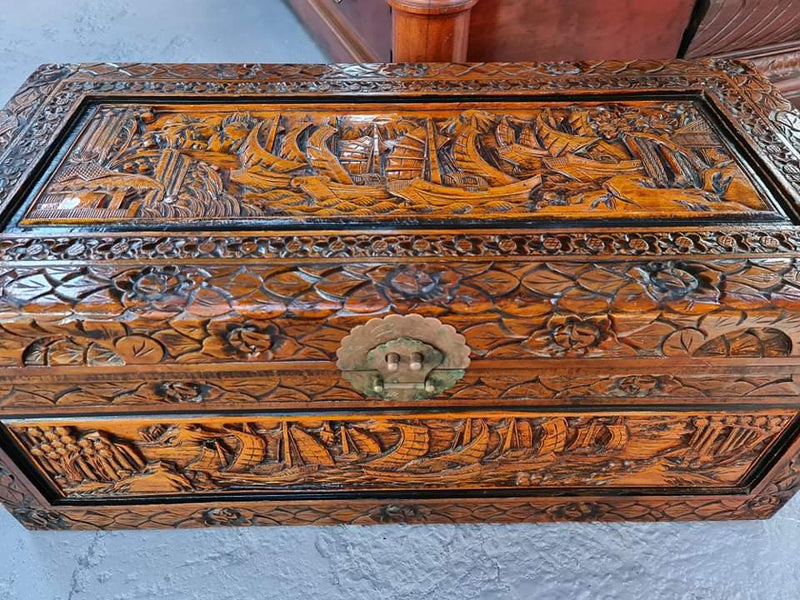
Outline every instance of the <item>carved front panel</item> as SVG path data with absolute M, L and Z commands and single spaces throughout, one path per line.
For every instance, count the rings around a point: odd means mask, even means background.
M 19 266 L 0 270 L 0 366 L 53 367 L 109 366 L 317 360 L 332 361 L 341 341 L 353 327 L 389 312 L 435 316 L 465 336 L 475 358 L 498 360 L 524 358 L 778 358 L 798 355 L 800 336 L 796 259 L 775 257 L 759 259 L 630 261 L 626 262 L 437 262 L 320 264 L 166 265 Z
M 592 487 L 597 488 L 731 486 L 741 483 L 757 460 L 791 422 L 796 412 L 775 410 L 768 413 L 596 414 L 469 413 L 462 415 L 345 416 L 321 417 L 177 418 L 23 422 L 5 422 L 20 445 L 63 496 L 97 498 L 225 492 L 300 490 L 411 490 L 557 488 Z
M 264 220 L 275 223 L 404 221 L 408 222 L 529 220 L 543 218 L 581 218 L 706 217 L 751 214 L 751 218 L 777 218 L 762 186 L 753 183 L 715 128 L 694 101 L 678 100 L 622 102 L 499 102 L 435 103 L 419 108 L 410 103 L 346 105 L 339 104 L 125 105 L 102 104 L 94 108 L 76 139 L 23 214 L 20 225 L 189 223 L 195 220 Z

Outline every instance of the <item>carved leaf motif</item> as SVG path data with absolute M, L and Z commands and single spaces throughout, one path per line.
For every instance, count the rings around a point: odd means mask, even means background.
M 6 293 L 9 298 L 19 303 L 29 302 L 35 299 L 48 294 L 52 291 L 53 287 L 50 282 L 44 274 L 34 273 L 29 276 L 22 277 L 15 280 L 6 286 Z
M 552 296 L 557 296 L 574 285 L 574 283 L 572 279 L 560 273 L 551 270 L 545 267 L 541 267 L 530 273 L 524 277 L 521 283 L 527 287 L 532 291 L 540 294 L 544 294 Z
M 88 346 L 86 357 L 86 364 L 93 366 L 101 366 L 124 365 L 126 361 L 114 351 L 103 345 L 93 343 Z
M 118 339 L 115 344 L 115 350 L 120 357 L 124 360 L 126 364 L 155 364 L 160 363 L 164 355 L 163 347 L 156 341 L 148 337 L 136 335 L 131 335 Z
M 691 356 L 700 349 L 705 340 L 705 335 L 700 331 L 696 329 L 681 329 L 669 335 L 665 340 L 662 347 L 665 356 L 672 357 Z
M 47 363 L 53 366 L 68 366 L 72 365 L 79 366 L 85 364 L 85 359 L 86 347 L 66 337 L 65 339 L 57 340 L 45 348 Z
M 292 271 L 285 272 L 267 276 L 263 280 L 264 287 L 271 293 L 284 298 L 292 298 L 308 290 L 313 284 L 300 274 Z
M 608 270 L 596 268 L 581 274 L 578 279 L 578 283 L 588 290 L 599 294 L 608 295 L 612 295 L 627 282 L 627 279 L 621 275 Z
M 493 269 L 488 272 L 481 275 L 481 276 L 470 279 L 470 285 L 480 290 L 488 296 L 497 297 L 503 296 L 512 293 L 520 283 L 517 277 L 498 269 Z
M 468 344 L 475 354 L 482 355 L 492 355 L 494 350 L 505 345 L 513 344 L 513 338 L 520 339 L 521 336 L 512 333 L 497 323 L 482 323 L 484 324 L 475 325 L 462 330 Z

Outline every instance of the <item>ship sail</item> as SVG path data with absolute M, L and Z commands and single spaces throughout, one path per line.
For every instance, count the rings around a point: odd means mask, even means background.
M 542 145 L 547 149 L 551 156 L 559 156 L 562 154 L 570 152 L 576 152 L 593 144 L 599 139 L 595 136 L 582 136 L 569 134 L 558 130 L 548 124 L 545 120 L 543 112 L 537 117 L 536 122 L 538 134 L 542 141 Z
M 593 137 L 594 133 L 589 123 L 589 115 L 588 111 L 582 110 L 572 110 L 567 118 L 570 128 L 576 135 L 589 137 Z
M 380 137 L 377 124 L 373 123 L 371 135 L 366 135 L 356 139 L 343 142 L 341 151 L 340 162 L 351 174 L 355 175 L 378 174 L 380 171 L 380 153 L 385 147 Z
M 287 160 L 296 162 L 305 165 L 307 160 L 305 153 L 299 146 L 299 136 L 313 124 L 309 121 L 305 121 L 294 127 L 286 133 L 282 142 L 280 152 L 280 156 Z
M 426 179 L 435 184 L 442 184 L 442 179 L 441 169 L 438 157 L 438 149 L 435 130 L 432 119 L 428 118 L 426 121 L 426 142 L 425 147 L 426 169 Z
M 378 442 L 370 435 L 356 428 L 348 428 L 345 435 L 349 435 L 352 444 L 358 452 L 368 455 L 380 454 L 382 450 Z
M 598 438 L 603 431 L 604 427 L 596 423 L 592 423 L 586 426 L 580 427 L 577 431 L 577 435 L 568 448 L 571 451 L 586 450 L 590 450 L 595 448 L 598 442 Z
M 279 173 L 285 173 L 306 166 L 305 162 L 284 159 L 272 153 L 279 124 L 280 116 L 268 121 L 262 122 L 249 133 L 239 153 L 242 164 L 246 166 L 262 166 L 271 171 Z M 263 132 L 265 133 L 266 142 L 263 148 L 259 142 L 259 135 Z
M 307 144 L 307 154 L 312 167 L 321 175 L 327 176 L 333 182 L 344 184 L 353 184 L 353 180 L 346 170 L 340 163 L 337 157 L 328 147 L 328 141 L 338 130 L 330 125 L 322 125 L 313 132 L 309 138 Z
M 426 427 L 403 423 L 396 424 L 400 432 L 400 439 L 394 447 L 386 454 L 364 463 L 372 468 L 392 469 L 401 467 L 414 460 L 425 456 L 429 449 L 429 433 Z
M 459 448 L 451 450 L 447 454 L 447 459 L 451 461 L 463 464 L 470 464 L 477 463 L 485 457 L 488 447 L 490 439 L 490 434 L 489 429 L 484 421 L 480 420 L 476 422 L 477 432 L 473 434 L 472 439 Z
M 703 171 L 705 167 L 699 159 L 679 146 L 666 139 L 640 131 L 634 135 L 627 136 L 625 140 L 626 145 L 638 156 L 642 158 L 643 166 L 649 177 L 653 179 L 661 186 L 682 186 L 688 183 L 697 187 L 703 186 L 699 173 Z
M 527 449 L 532 448 L 533 444 L 533 440 L 532 429 L 529 422 L 525 420 L 517 421 L 517 429 L 518 443 L 522 448 Z
M 411 472 L 431 473 L 445 469 L 479 464 L 486 455 L 490 440 L 490 429 L 484 421 L 478 420 L 475 425 L 476 431 L 472 432 L 471 419 L 468 419 L 461 435 L 463 443 L 436 455 L 418 459 L 407 465 L 406 469 Z
M 606 426 L 606 430 L 610 436 L 609 440 L 605 445 L 606 449 L 611 450 L 618 450 L 624 447 L 628 440 L 628 432 L 626 426 L 620 423 Z
M 516 140 L 516 134 L 505 116 L 498 125 L 495 131 L 498 153 L 503 159 L 515 164 L 526 167 L 540 167 L 542 156 L 549 156 L 548 151 L 540 147 L 536 138 L 529 126 L 525 127 L 521 133 L 519 144 Z
M 503 117 L 495 130 L 495 134 L 498 145 L 502 147 L 509 146 L 516 143 L 516 136 L 514 131 L 508 122 L 508 117 Z
M 349 140 L 342 143 L 340 162 L 352 175 L 357 175 L 370 173 L 373 163 L 373 138 L 370 136 L 363 136 L 354 140 Z
M 201 451 L 197 458 L 186 466 L 186 471 L 215 472 L 219 472 L 225 469 L 227 461 L 221 460 L 220 457 L 222 453 L 215 442 L 213 448 L 206 445 L 201 447 Z
M 481 155 L 478 146 L 479 131 L 472 125 L 467 125 L 464 129 L 456 138 L 453 144 L 453 157 L 458 168 L 465 174 L 477 176 L 486 180 L 490 186 L 500 186 L 509 185 L 520 181 L 488 163 Z
M 562 417 L 555 417 L 547 420 L 540 425 L 541 433 L 541 437 L 535 453 L 539 455 L 553 453 L 560 453 L 565 449 L 567 436 L 567 421 Z
M 542 147 L 535 133 L 529 124 L 522 128 L 519 138 L 519 143 L 528 148 L 534 150 L 539 150 L 546 151 Z
M 231 472 L 241 472 L 246 471 L 262 462 L 266 456 L 267 445 L 265 440 L 261 436 L 246 432 L 226 428 L 229 434 L 236 438 L 238 446 L 235 456 L 231 462 L 225 470 Z
M 427 132 L 426 128 L 417 127 L 402 137 L 393 147 L 386 158 L 385 174 L 388 181 L 409 181 L 423 177 L 426 164 Z
M 334 466 L 334 461 L 329 451 L 315 438 L 299 427 L 293 426 L 290 430 L 291 437 L 295 444 L 298 453 L 301 459 L 305 464 L 331 466 Z

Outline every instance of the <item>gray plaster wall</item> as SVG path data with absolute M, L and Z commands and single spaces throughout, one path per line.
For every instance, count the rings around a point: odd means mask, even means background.
M 255 528 L 181 531 L 73 533 L 28 533 L 0 508 L 0 600 L 293 600 L 313 597 L 326 600 L 510 599 L 515 600 L 583 599 L 792 600 L 800 599 L 800 496 L 768 522 L 654 524 L 566 524 L 510 526 L 412 526 Z M 42 62 L 103 61 L 175 61 L 313 62 L 326 60 L 280 0 L 0 0 L 0 104 L 4 103 L 29 72 Z

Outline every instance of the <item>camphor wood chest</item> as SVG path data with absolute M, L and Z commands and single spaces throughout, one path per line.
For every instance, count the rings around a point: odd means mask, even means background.
M 720 62 L 377 65 L 48 65 L 36 72 L 0 114 L 0 190 L 3 224 L 0 240 L 0 498 L 25 526 L 46 529 L 187 527 L 212 525 L 765 518 L 773 514 L 800 485 L 800 306 L 798 204 L 800 197 L 800 118 L 768 82 L 746 63 Z

